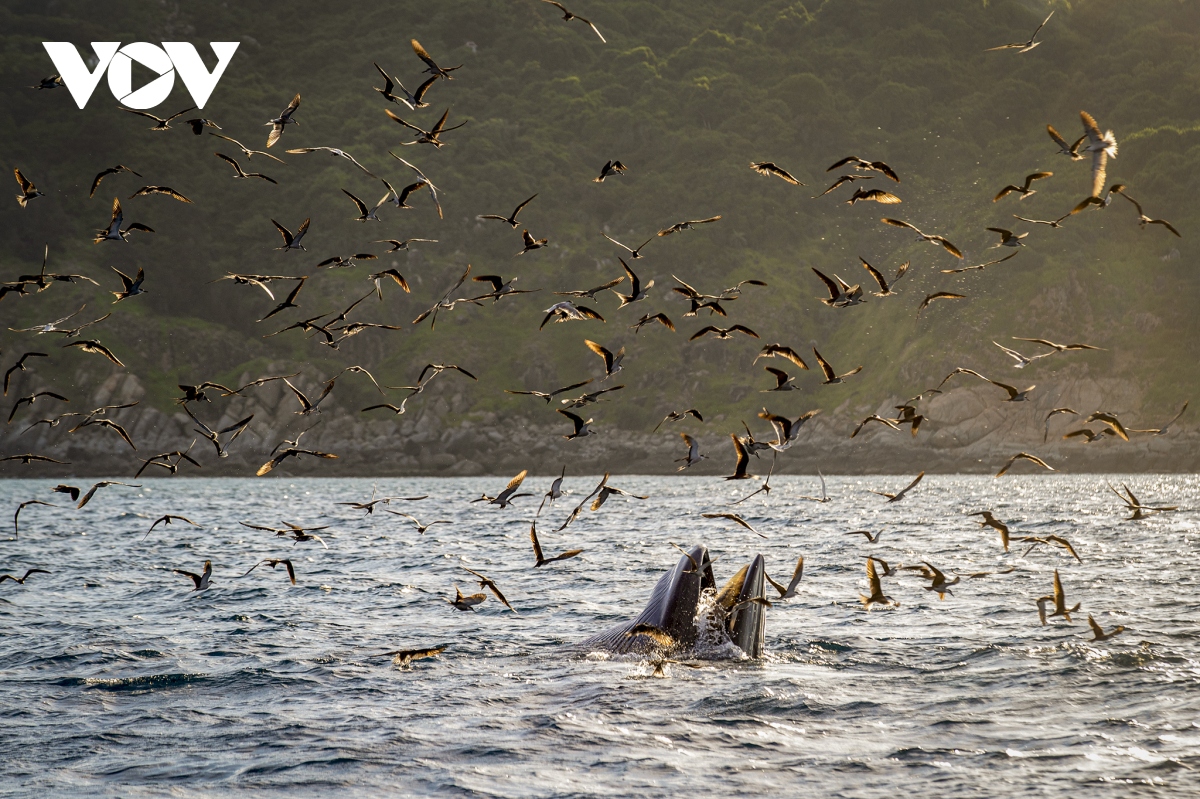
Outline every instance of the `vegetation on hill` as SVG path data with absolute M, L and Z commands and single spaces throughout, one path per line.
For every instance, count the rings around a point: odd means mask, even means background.
M 456 362 L 480 376 L 459 413 L 547 414 L 544 405 L 500 390 L 557 387 L 600 373 L 584 338 L 627 349 L 623 394 L 594 412 L 605 425 L 648 429 L 671 407 L 698 405 L 728 430 L 769 401 L 777 412 L 864 407 L 920 392 L 957 365 L 1010 375 L 1007 358 L 989 342 L 1020 336 L 1090 342 L 1107 351 L 1068 356 L 1091 370 L 1144 384 L 1147 410 L 1174 408 L 1200 387 L 1195 345 L 1200 280 L 1194 267 L 1200 219 L 1192 184 L 1200 169 L 1200 18 L 1192 0 L 1038 2 L 635 0 L 567 4 L 597 24 L 608 44 L 538 0 L 388 4 L 111 2 L 103 15 L 81 0 L 0 3 L 0 134 L 7 168 L 18 167 L 47 194 L 24 209 L 0 202 L 0 267 L 7 279 L 36 270 L 47 242 L 52 270 L 87 273 L 103 286 L 66 285 L 0 302 L 5 329 L 46 321 L 89 305 L 80 318 L 114 313 L 90 332 L 117 353 L 149 389 L 148 401 L 169 408 L 175 383 L 229 378 L 273 362 L 292 362 L 328 376 L 347 363 L 363 364 L 387 385 L 411 384 L 424 362 Z M 194 41 L 212 65 L 208 40 L 243 43 L 202 114 L 250 147 L 265 150 L 266 122 L 298 91 L 304 100 L 274 153 L 287 161 L 247 160 L 228 143 L 181 127 L 151 133 L 148 120 L 119 111 L 103 80 L 83 112 L 66 92 L 25 89 L 53 70 L 41 41 Z M 1115 132 L 1121 149 L 1108 170 L 1153 215 L 1171 220 L 1182 240 L 1155 225 L 1142 230 L 1125 200 L 1069 218 L 1060 230 L 1016 221 L 1011 214 L 1056 220 L 1090 192 L 1090 167 L 1055 154 L 1046 123 L 1076 139 L 1081 108 Z M 556 290 L 588 288 L 623 274 L 609 235 L 634 247 L 671 223 L 720 215 L 720 222 L 652 241 L 632 268 L 655 285 L 648 300 L 620 310 L 611 293 L 593 303 L 608 321 L 538 326 Z M 371 203 L 383 184 L 327 154 L 285 155 L 288 147 L 339 146 L 399 189 L 413 176 L 388 150 L 419 165 L 439 187 L 446 217 L 439 219 L 426 193 L 413 195 L 411 210 L 381 209 L 382 223 L 358 223 L 343 188 Z M 406 326 L 404 331 L 368 330 L 334 351 L 296 332 L 261 338 L 298 319 L 341 309 L 371 289 L 366 274 L 395 266 L 409 280 L 411 295 L 388 282 L 351 319 Z M 808 356 L 814 343 L 839 371 L 865 367 L 842 386 L 821 386 L 814 371 L 797 377 L 804 391 L 764 396 L 772 380 L 752 358 L 769 342 L 788 344 Z M 520 275 L 517 287 L 541 292 L 441 313 L 436 329 L 408 324 L 448 289 L 469 262 L 475 274 Z M 838 174 L 825 167 L 849 154 L 888 162 L 902 177 L 856 184 L 895 191 L 901 205 L 845 204 L 853 185 L 813 200 Z M 382 101 L 374 61 L 413 89 L 424 77 L 408 43 L 415 36 L 441 63 L 464 66 L 429 89 L 429 107 L 414 112 Z M 897 295 L 845 309 L 826 308 L 813 267 L 874 289 L 860 256 L 888 275 L 912 261 Z M 228 272 L 311 275 L 296 308 L 258 324 L 273 304 L 259 289 L 213 281 Z M 729 317 L 686 319 L 672 274 L 711 294 L 749 277 L 764 281 L 727 305 Z M 112 367 L 93 355 L 58 351 L 39 371 L 65 390 Z M 157 233 L 93 246 L 90 232 L 107 224 L 112 197 Z M 426 126 L 451 109 L 447 147 L 398 146 L 409 138 L 383 108 Z M 998 258 L 989 225 L 1031 233 L 1016 259 L 954 276 L 939 271 Z M 517 258 L 521 231 L 476 215 L 505 213 L 536 192 L 520 222 L 552 245 Z M 960 245 L 965 262 L 880 221 L 883 216 L 905 219 Z M 118 287 L 110 267 L 147 273 L 147 293 L 112 307 L 106 290 Z M 991 200 L 999 188 L 1039 169 L 1054 172 L 1029 199 Z M 761 339 L 686 341 L 708 323 L 748 325 Z M 293 229 L 311 217 L 306 252 L 280 252 L 272 218 Z M 1052 8 L 1056 13 L 1028 54 L 984 48 L 1026 38 Z M 127 197 L 142 184 L 172 185 L 195 202 Z M 749 170 L 750 161 L 774 161 L 808 185 L 799 188 Z M 328 256 L 364 252 L 381 256 L 349 270 L 315 269 Z M 279 181 L 235 181 L 215 150 Z M 4 354 L 54 343 L 6 330 L 0 337 Z M 640 315 L 662 310 L 680 330 L 628 328 Z M 143 174 L 109 176 L 89 200 L 92 176 L 119 162 Z M 933 291 L 955 291 L 968 299 L 936 303 L 915 319 L 919 300 Z M 438 239 L 390 256 L 375 239 Z M 172 113 L 191 104 L 179 81 L 159 112 Z M 624 175 L 591 182 L 609 158 L 629 165 Z M 339 406 L 354 413 L 365 394 L 338 386 Z M 1053 383 L 1053 359 L 1038 366 L 1038 382 Z

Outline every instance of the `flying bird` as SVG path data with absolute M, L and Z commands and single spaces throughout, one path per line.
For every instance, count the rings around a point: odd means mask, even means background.
M 40 80 L 38 84 L 27 88 L 39 90 L 48 89 L 54 89 L 65 85 L 62 80 L 61 76 L 58 74 L 54 74 Z
M 694 220 L 677 223 L 659 231 L 656 236 L 662 237 L 685 230 L 692 230 L 694 225 L 710 223 L 720 220 L 723 216 L 719 215 L 714 217 L 698 220 Z
M 675 327 L 673 322 L 663 313 L 658 313 L 653 315 L 647 314 L 642 317 L 629 328 L 638 333 L 642 327 L 648 324 L 657 322 L 672 332 L 675 332 Z
M 129 484 L 118 481 L 100 481 L 92 486 L 83 496 L 76 506 L 76 509 L 81 509 L 89 503 L 99 489 L 115 485 L 130 487 L 141 488 L 142 486 L 138 484 Z
M 191 204 L 191 200 L 172 188 L 167 186 L 143 186 L 127 199 L 133 199 L 138 197 L 159 194 L 166 196 L 184 203 Z
M 711 332 L 717 340 L 728 340 L 732 339 L 735 333 L 741 333 L 754 338 L 759 338 L 758 334 L 749 328 L 739 324 L 736 324 L 729 328 L 722 328 L 710 325 L 702 328 L 691 336 L 688 340 L 693 341 L 703 337 Z
M 820 194 L 812 197 L 812 199 L 816 199 L 825 195 L 833 191 L 842 185 L 848 182 L 852 184 L 856 181 L 861 180 L 867 180 L 874 179 L 874 176 L 868 175 L 849 174 L 840 176 L 832 185 Z
M 257 470 L 256 476 L 262 476 L 268 473 L 289 457 L 297 457 L 301 455 L 311 456 L 323 459 L 335 459 L 339 457 L 335 454 L 328 453 L 317 451 L 297 448 L 296 446 L 290 446 L 279 451 L 279 453 Z
M 921 471 L 908 486 L 895 493 L 872 491 L 870 492 L 886 497 L 889 503 L 899 501 L 903 499 L 907 493 L 920 483 L 925 475 L 925 471 Z
M 171 514 L 166 514 L 155 520 L 142 539 L 144 541 L 155 528 L 160 524 L 167 526 L 171 525 L 173 521 L 180 521 L 197 528 L 202 529 L 202 526 L 184 516 Z
M 1036 193 L 1036 190 L 1031 189 L 1031 185 L 1034 181 L 1048 178 L 1053 176 L 1053 172 L 1043 171 L 1039 171 L 1026 176 L 1022 185 L 1015 185 L 1011 184 L 1007 185 L 1000 190 L 993 199 L 993 202 L 997 202 L 1013 192 L 1020 194 L 1020 199 L 1023 200 Z
M 1009 230 L 992 227 L 986 229 L 1001 235 L 1001 241 L 993 246 L 993 248 L 1003 246 L 1011 247 L 1024 246 L 1021 240 L 1029 235 L 1028 233 L 1016 234 Z
M 287 124 L 299 124 L 298 121 L 292 118 L 299 106 L 301 101 L 301 96 L 298 92 L 284 110 L 276 117 L 268 121 L 265 125 L 273 127 L 269 134 L 266 147 L 271 148 L 280 138 Z
M 223 130 L 223 128 L 210 119 L 204 118 L 193 118 L 183 122 L 190 127 L 194 135 L 199 136 L 203 134 L 203 130 L 207 127 L 219 130 Z
M 548 405 L 552 398 L 559 394 L 567 392 L 588 384 L 592 382 L 592 378 L 587 380 L 547 392 L 532 390 L 504 390 L 506 393 L 516 395 L 529 395 L 538 397 L 544 399 Z
M 57 460 L 50 457 L 28 453 L 23 454 L 0 457 L 0 462 L 15 461 L 19 461 L 24 465 L 29 465 L 33 462 L 42 462 L 53 463 L 63 465 L 70 465 L 70 463 Z
M 10 574 L 0 574 L 0 584 L 5 580 L 11 580 L 17 584 L 24 585 L 26 580 L 33 574 L 39 573 L 48 574 L 52 573 L 44 569 L 35 568 L 27 569 L 23 576 L 19 578 Z
M 625 355 L 625 348 L 621 347 L 615 354 L 601 345 L 593 341 L 585 339 L 584 344 L 593 352 L 604 360 L 605 375 L 603 380 L 607 380 L 622 370 L 622 362 Z
M 97 230 L 93 239 L 94 244 L 98 244 L 104 241 L 122 241 L 127 243 L 129 234 L 136 231 L 154 233 L 153 229 L 139 222 L 131 222 L 128 226 L 121 228 L 124 220 L 122 209 L 118 198 L 114 198 L 110 222 L 106 228 Z
M 1038 359 L 1048 357 L 1055 353 L 1045 353 L 1035 356 L 1025 356 L 1014 350 L 1000 345 L 993 340 L 992 343 L 1017 362 L 1013 364 L 1013 368 L 1023 368 Z
M 1079 152 L 1081 146 L 1087 138 L 1086 132 L 1081 136 L 1072 144 L 1068 144 L 1053 126 L 1047 124 L 1047 133 L 1059 148 L 1058 154 L 1067 156 L 1074 161 L 1083 160 L 1085 156 Z
M 1185 413 L 1188 408 L 1189 402 L 1185 402 L 1178 413 L 1170 420 L 1159 428 L 1147 429 L 1134 429 L 1130 428 L 1129 432 L 1150 434 L 1151 435 L 1164 435 L 1174 423 Z
M 19 533 L 17 525 L 20 517 L 20 512 L 30 505 L 45 505 L 48 507 L 59 507 L 53 503 L 48 503 L 39 499 L 30 499 L 17 506 L 17 512 L 12 514 L 12 537 L 15 542 Z M 29 577 L 29 575 L 24 576 Z
M 12 408 L 10 414 L 6 423 L 11 423 L 15 415 L 23 404 L 33 405 L 39 397 L 49 397 L 64 402 L 69 402 L 70 400 L 64 396 L 50 391 L 39 391 L 27 396 L 17 399 Z
M 209 134 L 229 142 L 235 145 L 248 159 L 252 159 L 253 155 L 262 155 L 275 161 L 282 164 L 287 163 L 276 156 L 264 151 L 254 150 L 247 147 L 237 140 L 221 134 L 213 133 Z M 240 167 L 235 167 L 240 174 L 241 171 Z
M 860 421 L 851 434 L 849 438 L 855 438 L 862 429 L 868 424 L 872 422 L 879 423 L 899 432 L 900 428 L 896 420 L 881 417 L 876 414 L 872 414 Z
M 756 363 L 760 358 L 773 357 L 781 358 L 788 361 L 799 368 L 805 370 L 809 370 L 808 366 L 797 352 L 791 348 L 775 343 L 763 347 L 752 363 Z
M 919 307 L 916 316 L 918 319 L 925 308 L 935 301 L 941 299 L 954 299 L 965 298 L 967 296 L 951 292 L 941 291 L 926 296 Z
M 480 588 L 486 588 L 507 608 L 513 612 L 517 613 L 516 609 L 511 605 L 501 592 L 495 582 L 491 579 L 482 574 L 464 566 L 460 567 L 476 577 L 479 581 Z
M 771 424 L 776 436 L 776 440 L 766 443 L 768 447 L 778 452 L 787 450 L 797 438 L 800 430 L 807 422 L 821 412 L 817 410 L 812 410 L 802 414 L 793 421 L 786 417 L 773 414 L 764 408 L 757 416 Z
M 11 375 L 16 371 L 28 371 L 25 365 L 25 361 L 29 358 L 34 357 L 49 357 L 48 354 L 39 352 L 26 352 L 20 356 L 16 363 L 5 372 L 3 383 L 3 395 L 7 396 Z
M 775 176 L 792 185 L 801 186 L 807 185 L 802 183 L 785 170 L 776 165 L 775 163 L 767 161 L 762 162 L 751 162 L 750 168 L 759 174 L 765 176 Z
M 299 226 L 294 237 L 291 232 L 273 219 L 271 220 L 274 225 L 282 236 L 284 243 L 282 247 L 274 248 L 277 250 L 284 250 L 297 249 L 307 251 L 305 247 L 300 243 L 307 232 L 311 220 L 307 217 Z
M 1055 220 L 1040 220 L 1022 217 L 1014 214 L 1013 218 L 1032 224 L 1043 224 L 1055 229 L 1062 227 L 1061 223 L 1072 214 L 1069 212 Z
M 872 605 L 879 604 L 891 606 L 896 604 L 892 598 L 885 596 L 882 589 L 881 580 L 875 567 L 873 558 L 866 558 L 866 573 L 870 595 L 859 595 L 860 600 L 863 604 L 865 609 L 870 610 Z
M 277 181 L 262 173 L 254 172 L 247 173 L 243 170 L 238 161 L 230 157 L 220 153 L 214 153 L 214 155 L 230 164 L 234 169 L 236 173 L 232 176 L 234 179 L 251 178 L 258 178 L 277 185 Z
M 155 124 L 149 129 L 155 131 L 165 131 L 171 129 L 170 122 L 179 117 L 196 109 L 194 106 L 172 115 L 164 119 L 144 111 L 120 107 L 118 109 L 141 116 L 155 121 Z
M 519 227 L 518 217 L 521 211 L 534 199 L 539 195 L 535 194 L 519 204 L 510 215 L 506 217 L 501 215 L 491 214 L 482 215 L 475 217 L 480 220 L 487 219 L 495 219 L 507 223 L 514 229 Z
M 704 518 L 722 519 L 734 522 L 736 524 L 765 539 L 768 537 L 757 530 L 740 516 L 738 514 L 721 512 L 723 513 L 703 513 L 700 515 Z
M 525 493 L 516 493 L 528 473 L 528 470 L 523 470 L 508 482 L 505 488 L 494 497 L 484 494 L 479 498 L 471 502 L 484 502 L 498 506 L 503 510 L 512 504 L 512 500 L 518 497 L 529 496 L 533 494 Z
M 650 280 L 647 284 L 643 285 L 638 277 L 622 259 L 618 259 L 625 271 L 630 283 L 629 295 L 622 294 L 613 287 L 612 291 L 621 301 L 620 309 L 630 304 L 646 299 L 650 290 L 654 284 L 654 280 Z
M 879 172 L 895 182 L 900 183 L 898 175 L 885 163 L 881 161 L 868 161 L 855 156 L 849 156 L 838 161 L 826 169 L 826 173 L 847 165 L 856 170 L 863 171 L 875 171 Z
M 359 212 L 358 216 L 352 219 L 359 222 L 374 221 L 381 221 L 376 213 L 389 199 L 391 195 L 390 192 L 378 201 L 372 208 L 368 208 L 364 202 L 355 195 L 342 188 L 343 193 L 346 194 L 355 205 Z M 323 262 L 320 266 L 327 262 Z
M 969 515 L 983 517 L 979 523 L 981 527 L 985 526 L 993 528 L 1000 533 L 1002 546 L 1005 552 L 1009 552 L 1010 538 L 1010 531 L 1008 526 L 1003 522 L 997 519 L 991 511 L 980 511 Z
M 260 565 L 268 565 L 274 570 L 277 566 L 281 564 L 285 566 L 291 585 L 296 585 L 295 570 L 292 561 L 288 559 L 265 559 L 258 562 L 251 567 L 246 572 L 235 579 L 240 579 L 246 577 Z
M 393 657 L 393 664 L 400 668 L 405 668 L 411 665 L 414 661 L 431 658 L 435 657 L 447 649 L 447 645 L 436 646 L 438 647 L 416 649 L 400 650 L 384 653 L 376 657 Z
M 411 39 L 411 45 L 413 50 L 417 57 L 427 65 L 427 69 L 423 71 L 437 77 L 449 80 L 453 79 L 449 73 L 455 70 L 460 69 L 462 65 L 444 68 L 439 66 L 416 39 Z
M 566 417 L 573 423 L 574 429 L 571 434 L 563 436 L 564 439 L 570 440 L 591 435 L 595 433 L 589 426 L 593 420 L 589 418 L 586 421 L 579 416 L 564 409 L 560 408 L 555 411 Z
M 371 177 L 379 180 L 380 178 L 365 167 L 350 154 L 342 149 L 328 146 L 320 146 L 316 147 L 306 147 L 291 149 L 285 151 L 290 154 L 307 154 L 321 151 L 328 152 L 331 156 L 343 158 L 353 164 L 366 174 Z
M 925 234 L 913 225 L 907 222 L 900 220 L 888 218 L 883 218 L 881 221 L 886 224 L 892 226 L 910 229 L 918 234 L 918 241 L 926 241 L 942 247 L 953 256 L 960 259 L 964 257 L 962 252 L 946 238 L 942 236 L 934 234 Z
M 568 550 L 549 558 L 545 557 L 537 536 L 536 529 L 536 520 L 531 523 L 530 532 L 530 538 L 535 558 L 535 562 L 534 567 L 537 568 L 552 562 L 569 559 L 580 555 L 585 550 L 581 549 Z
M 878 189 L 856 189 L 852 196 L 845 202 L 852 205 L 859 201 L 872 201 L 884 204 L 898 204 L 902 203 L 901 198 L 884 190 Z
M 654 240 L 655 236 L 648 239 L 635 249 L 629 247 L 604 233 L 601 234 L 610 241 L 630 253 L 630 259 L 638 259 L 643 257 L 640 251 L 649 243 Z
M 114 304 L 130 297 L 138 295 L 145 292 L 143 285 L 145 277 L 144 270 L 139 268 L 136 278 L 131 278 L 114 267 L 111 267 L 118 276 L 122 282 L 123 286 L 122 291 L 111 292 L 116 298 Z
M 702 460 L 707 458 L 707 455 L 699 453 L 699 442 L 687 433 L 680 433 L 680 436 L 688 449 L 686 454 L 681 458 L 675 459 L 676 464 L 682 461 L 683 465 L 677 468 L 677 471 L 683 471 L 698 463 Z
M 1057 568 L 1054 573 L 1053 591 L 1052 595 L 1042 597 L 1036 600 L 1042 625 L 1046 625 L 1048 617 L 1061 616 L 1071 623 L 1070 613 L 1078 611 L 1082 603 L 1077 603 L 1074 607 L 1066 608 L 1065 594 Z M 1045 607 L 1048 602 L 1053 602 L 1054 611 L 1049 614 L 1045 613 Z
M 1037 457 L 1024 452 L 1020 452 L 1011 457 L 994 477 L 1000 477 L 1007 473 L 1014 464 L 1019 460 L 1027 460 L 1040 466 L 1049 471 L 1057 471 L 1041 459 Z
M 1011 43 L 985 49 L 985 52 L 1002 50 L 1007 49 L 1018 49 L 1018 54 L 1027 52 L 1038 46 L 1041 42 L 1035 40 L 1037 35 L 1053 15 L 1054 9 L 1038 27 L 1028 41 L 1024 42 Z
M 563 20 L 568 22 L 575 19 L 587 25 L 600 39 L 603 43 L 607 43 L 596 26 L 589 21 L 571 12 L 567 9 L 561 3 L 556 0 L 543 0 L 543 2 L 549 3 L 563 12 Z
M 823 373 L 825 378 L 823 385 L 830 385 L 844 382 L 844 378 L 854 375 L 861 371 L 863 367 L 861 365 L 844 374 L 837 375 L 832 367 L 820 354 L 814 346 L 813 351 L 819 366 Z
M 796 596 L 796 589 L 803 577 L 804 559 L 803 555 L 800 555 L 789 584 L 785 587 L 772 579 L 764 572 L 764 576 L 770 583 L 780 594 L 780 599 L 788 599 Z
M 423 524 L 414 516 L 402 512 L 384 509 L 389 513 L 409 519 L 413 524 L 416 530 L 419 534 L 423 534 L 431 527 L 440 523 L 454 523 L 450 520 L 436 520 L 432 521 L 427 524 Z
M 812 266 L 812 270 L 825 285 L 830 294 L 829 298 L 819 298 L 822 303 L 832 307 L 849 307 L 865 301 L 862 296 L 863 292 L 860 285 L 851 286 L 835 274 L 836 282 Z
M 906 275 L 910 262 L 903 263 L 899 268 L 894 278 L 889 283 L 880 272 L 866 261 L 860 257 L 860 260 L 864 267 L 872 276 L 879 286 L 880 292 L 874 292 L 874 296 L 880 297 L 893 296 L 897 293 L 892 290 L 896 282 Z
M 735 434 L 730 434 L 731 439 L 734 447 L 736 458 L 735 468 L 733 474 L 724 478 L 726 480 L 733 480 L 750 479 L 756 476 L 748 473 L 749 459 L 749 455 L 745 445 L 739 437 Z
M 142 177 L 141 174 L 121 164 L 115 166 L 104 170 L 97 174 L 93 180 L 89 194 L 89 199 L 93 197 L 97 188 L 106 176 L 126 172 L 130 173 L 138 177 Z
M 548 242 L 548 238 L 534 239 L 526 228 L 522 233 L 523 245 L 523 249 L 514 255 L 518 256 L 523 255 L 530 251 L 547 246 Z
M 418 88 L 415 93 L 410 93 L 399 80 L 388 75 L 378 64 L 374 63 L 375 67 L 384 78 L 385 84 L 383 88 L 373 87 L 375 91 L 379 92 L 387 101 L 407 106 L 411 110 L 428 107 L 429 104 L 423 101 L 424 95 L 432 84 L 438 80 L 439 76 L 435 75 L 424 81 Z M 398 96 L 393 90 L 398 87 L 402 93 Z
M 1182 236 L 1170 223 L 1165 220 L 1152 218 L 1146 215 L 1138 202 L 1123 192 L 1117 192 L 1123 197 L 1134 205 L 1139 216 L 1139 226 L 1144 229 L 1148 224 L 1156 224 L 1164 227 L 1178 237 Z
M 1112 131 L 1101 133 L 1095 119 L 1085 111 L 1080 111 L 1080 117 L 1088 142 L 1084 151 L 1092 155 L 1092 187 L 1090 196 L 1081 206 L 1093 201 L 1098 201 L 1106 180 L 1106 173 L 1107 161 L 1109 157 L 1116 158 L 1118 150 L 1117 143 Z
M 604 164 L 598 177 L 593 179 L 593 182 L 602 183 L 605 178 L 620 174 L 626 171 L 627 167 L 619 160 L 609 160 Z
M 432 144 L 437 150 L 449 143 L 440 140 L 440 136 L 444 133 L 456 130 L 466 125 L 466 121 L 452 127 L 445 127 L 448 119 L 449 108 L 447 108 L 441 117 L 431 129 L 427 130 L 404 120 L 389 109 L 384 109 L 388 117 L 402 126 L 411 130 L 418 134 L 412 142 L 402 142 L 400 146 L 408 146 L 423 143 Z
M 1092 615 L 1088 614 L 1088 622 L 1093 634 L 1093 641 L 1104 641 L 1113 638 L 1127 630 L 1126 626 L 1120 625 L 1115 626 L 1112 630 L 1105 632 L 1101 626 L 1093 619 Z
M 200 591 L 209 588 L 213 571 L 211 561 L 206 560 L 204 564 L 203 573 L 200 575 L 187 571 L 173 568 L 172 572 L 189 578 L 194 582 L 194 591 Z
M 857 530 L 844 533 L 842 534 L 846 536 L 863 535 L 868 543 L 874 544 L 878 542 L 882 534 L 883 530 L 881 530 L 877 533 L 873 534 L 867 530 Z

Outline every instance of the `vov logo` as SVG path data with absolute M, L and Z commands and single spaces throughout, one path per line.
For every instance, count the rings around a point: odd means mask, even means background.
M 73 43 L 67 42 L 42 42 L 79 109 L 83 109 L 107 70 L 109 89 L 118 101 L 129 108 L 145 110 L 155 107 L 166 99 L 174 87 L 175 74 L 179 73 L 197 108 L 203 108 L 224 72 L 240 42 L 209 42 L 217 59 L 217 64 L 210 74 L 192 43 L 183 42 L 163 42 L 161 47 L 147 42 L 133 42 L 122 46 L 120 42 L 91 42 L 97 63 L 90 71 Z M 132 65 L 135 61 L 159 75 L 137 90 L 132 89 Z

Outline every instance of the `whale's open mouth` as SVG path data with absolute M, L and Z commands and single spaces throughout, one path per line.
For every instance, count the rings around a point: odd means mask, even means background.
M 752 658 L 762 657 L 767 605 L 763 595 L 765 566 L 761 554 L 742 568 L 718 592 L 707 548 L 697 545 L 685 553 L 671 570 L 658 581 L 644 610 L 634 619 L 614 626 L 580 643 L 584 649 L 600 649 L 616 654 L 686 653 L 699 657 L 730 657 L 730 643 Z

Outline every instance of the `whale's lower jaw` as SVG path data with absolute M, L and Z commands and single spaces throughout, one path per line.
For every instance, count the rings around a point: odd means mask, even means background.
M 583 649 L 610 651 L 615 654 L 645 654 L 665 648 L 655 634 L 631 633 L 635 628 L 665 633 L 673 640 L 672 648 L 689 649 L 696 643 L 697 631 L 695 620 L 702 592 L 708 589 L 717 590 L 707 549 L 698 544 L 678 561 L 673 569 L 661 578 L 655 587 L 645 609 L 634 619 L 619 624 L 580 643 Z M 765 627 L 765 613 L 761 605 L 750 603 L 733 611 L 726 620 L 726 629 L 732 641 L 751 657 L 761 657 Z M 743 571 L 745 576 L 737 593 L 737 601 L 762 596 L 764 569 L 763 559 L 760 554 Z

